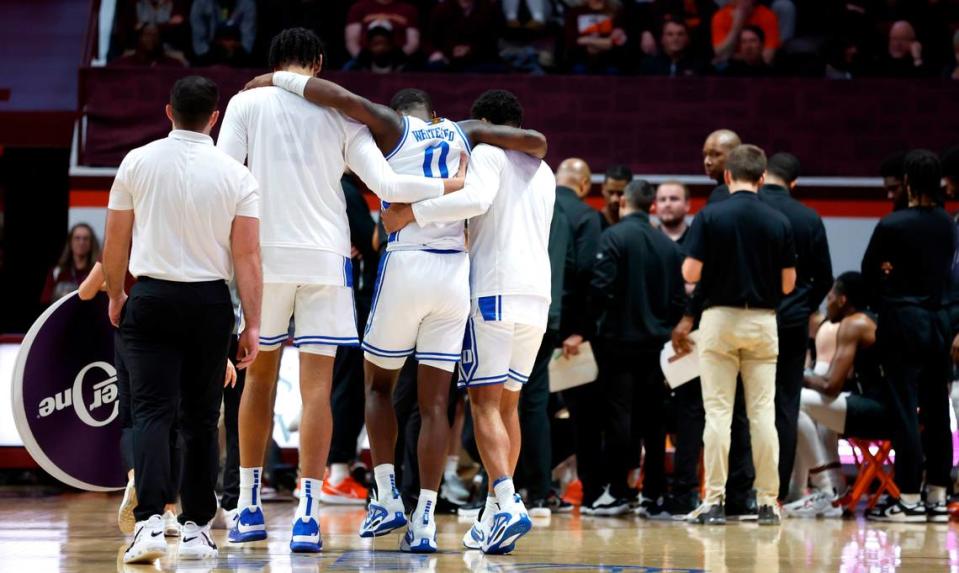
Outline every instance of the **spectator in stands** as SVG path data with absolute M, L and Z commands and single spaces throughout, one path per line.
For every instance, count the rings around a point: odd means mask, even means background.
M 927 69 L 923 60 L 923 48 L 921 43 L 917 40 L 915 30 L 909 22 L 901 20 L 894 23 L 889 31 L 888 38 L 887 53 L 877 61 L 876 75 L 891 77 L 915 77 L 927 75 Z
M 893 208 L 897 211 L 908 207 L 908 198 L 903 185 L 903 175 L 905 154 L 904 150 L 888 156 L 882 163 L 880 167 L 880 174 L 883 180 L 883 185 L 887 199 L 893 203 Z
M 954 35 L 952 40 L 953 56 L 944 69 L 942 76 L 948 79 L 959 80 L 959 30 L 957 30 Z
M 704 58 L 712 55 L 711 26 L 712 18 L 717 9 L 716 4 L 711 0 L 656 0 L 652 5 L 654 29 L 661 30 L 669 21 L 685 24 L 690 40 L 691 51 L 699 57 Z
M 489 0 L 449 0 L 435 6 L 431 14 L 428 34 L 429 52 L 429 69 L 474 72 L 497 72 L 505 70 L 498 54 L 497 43 L 501 17 L 499 9 Z
M 735 77 L 760 77 L 772 75 L 772 68 L 763 58 L 763 48 L 765 41 L 765 34 L 759 26 L 747 25 L 740 33 L 739 46 L 735 57 L 724 70 L 724 75 Z
M 772 62 L 776 51 L 781 45 L 778 18 L 773 11 L 754 0 L 731 0 L 728 4 L 715 13 L 712 19 L 712 42 L 715 53 L 715 61 L 719 64 L 729 61 L 733 56 L 739 42 L 740 34 L 746 26 L 751 25 L 759 27 L 764 33 L 763 59 L 768 63 Z
M 96 235 L 91 226 L 85 223 L 80 223 L 73 226 L 69 231 L 67 241 L 58 262 L 49 272 L 41 297 L 41 301 L 44 305 L 48 305 L 77 289 L 90 273 L 100 255 L 100 245 Z
M 625 188 L 633 179 L 633 172 L 625 165 L 617 164 L 607 168 L 601 190 L 604 201 L 604 205 L 600 213 L 601 227 L 605 229 L 619 222 L 620 218 L 620 208 Z
M 390 73 L 402 71 L 407 67 L 408 57 L 394 42 L 393 32 L 389 24 L 385 22 L 369 28 L 366 37 L 365 46 L 356 58 L 347 63 L 344 69 L 354 71 L 370 71 L 374 73 Z
M 187 7 L 182 0 L 138 0 L 136 4 L 136 31 L 141 31 L 146 25 L 157 25 L 165 41 L 170 44 L 178 50 L 186 50 L 188 41 L 186 21 Z
M 825 77 L 829 79 L 850 79 L 861 76 L 863 72 L 865 56 L 867 52 L 864 46 L 860 45 L 860 39 L 843 36 L 838 36 L 828 41 L 826 47 L 826 68 Z
M 405 2 L 397 0 L 359 0 L 349 11 L 345 33 L 346 47 L 351 57 L 356 58 L 365 46 L 363 40 L 366 39 L 370 28 L 378 26 L 392 29 L 394 45 L 401 46 L 403 52 L 410 57 L 420 50 L 421 37 L 418 12 L 414 7 Z
M 584 4 L 570 9 L 566 14 L 565 25 L 565 46 L 568 66 L 574 74 L 618 74 L 623 65 L 622 56 L 623 47 L 628 40 L 621 19 L 621 9 L 607 0 L 587 0 Z
M 697 76 L 705 73 L 705 65 L 693 52 L 688 28 L 685 22 L 681 20 L 668 21 L 663 24 L 661 38 L 661 49 L 658 54 L 646 57 L 643 61 L 640 68 L 642 74 L 647 75 L 676 77 L 681 76 Z
M 248 62 L 254 47 L 257 28 L 257 9 L 255 0 L 194 0 L 190 17 L 192 32 L 192 40 L 193 50 L 199 62 L 203 64 L 224 64 L 241 65 Z
M 150 23 L 143 26 L 140 30 L 136 49 L 128 51 L 110 63 L 111 66 L 141 67 L 183 67 L 188 64 L 182 54 L 167 50 L 161 38 L 161 29 L 155 24 Z
M 533 30 L 538 30 L 545 27 L 546 15 L 546 4 L 545 0 L 524 0 L 525 4 L 530 15 L 530 20 L 526 23 L 526 27 Z M 503 0 L 503 12 L 506 19 L 507 26 L 511 28 L 518 28 L 522 25 L 519 19 L 519 12 L 520 0 Z

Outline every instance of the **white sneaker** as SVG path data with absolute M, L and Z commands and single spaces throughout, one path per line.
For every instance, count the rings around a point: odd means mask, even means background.
M 138 504 L 134 480 L 130 479 L 127 484 L 124 493 L 118 512 L 117 520 L 118 526 L 121 532 L 126 535 L 133 533 L 136 525 L 136 519 L 133 512 Z
M 158 515 L 153 515 L 147 521 L 136 522 L 134 537 L 124 554 L 124 563 L 150 563 L 166 555 L 167 546 L 164 536 L 164 527 L 163 518 Z
M 611 495 L 609 486 L 606 486 L 601 496 L 594 501 L 588 508 L 581 508 L 581 512 L 587 515 L 604 516 L 618 516 L 626 514 L 630 511 L 628 500 L 615 498 Z
M 218 549 L 210 536 L 209 527 L 200 527 L 192 521 L 189 521 L 182 526 L 182 536 L 179 546 L 178 557 L 181 559 L 216 559 L 218 556 Z
M 167 537 L 179 537 L 181 533 L 181 527 L 175 514 L 171 511 L 166 511 L 162 516 L 164 523 L 164 535 Z
M 482 545 L 482 551 L 486 554 L 508 554 L 514 550 L 516 542 L 530 531 L 533 525 L 521 500 L 517 497 L 516 502 L 505 508 L 501 507 L 493 517 L 485 540 Z
M 359 530 L 360 537 L 366 538 L 383 536 L 407 524 L 403 502 L 395 488 L 392 493 L 385 496 L 384 500 L 380 501 L 377 494 L 370 499 L 366 516 Z
M 446 472 L 444 475 L 440 491 L 441 495 L 449 501 L 457 505 L 464 505 L 469 499 L 470 493 L 458 476 L 455 472 Z
M 788 504 L 784 505 L 782 509 L 784 514 L 789 517 L 800 518 L 815 518 L 819 517 L 830 518 L 838 518 L 842 517 L 843 509 L 837 505 L 839 498 L 831 492 L 823 491 L 818 491 L 807 496 Z
M 480 550 L 489 534 L 494 516 L 497 511 L 494 509 L 484 508 L 483 512 L 477 517 L 469 530 L 464 535 L 462 541 L 465 548 L 472 550 Z
M 217 512 L 210 524 L 211 529 L 220 530 L 228 530 L 232 528 L 237 516 L 237 509 L 230 510 L 226 510 L 221 507 L 218 507 Z
M 437 529 L 435 520 L 424 519 L 424 516 L 414 513 L 409 521 L 408 529 L 401 542 L 400 549 L 402 552 L 413 553 L 433 553 L 437 552 L 436 530 Z

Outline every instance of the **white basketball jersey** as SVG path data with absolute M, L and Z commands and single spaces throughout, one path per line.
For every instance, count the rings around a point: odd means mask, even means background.
M 461 153 L 471 151 L 469 140 L 455 122 L 445 119 L 429 122 L 410 116 L 404 116 L 404 130 L 399 145 L 385 157 L 397 174 L 416 175 L 434 178 L 448 178 L 458 171 Z M 398 232 L 389 235 L 387 251 L 411 250 L 466 251 L 464 221 L 421 225 L 414 222 Z

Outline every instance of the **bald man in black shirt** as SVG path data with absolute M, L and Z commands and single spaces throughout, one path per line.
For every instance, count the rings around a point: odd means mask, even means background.
M 904 185 L 908 198 L 908 206 L 883 218 L 874 231 L 862 263 L 862 275 L 877 307 L 879 317 L 877 337 L 890 400 L 896 482 L 901 492 L 900 500 L 892 498 L 866 513 L 868 519 L 903 522 L 948 521 L 945 496 L 951 481 L 952 443 L 949 425 L 949 345 L 950 333 L 947 314 L 942 305 L 948 286 L 955 245 L 955 223 L 939 205 L 941 171 L 938 159 L 930 151 L 914 150 L 904 160 Z M 924 469 L 927 486 L 926 506 L 920 501 Z M 920 415 L 924 433 L 920 436 Z
M 724 174 L 726 159 L 730 151 L 741 144 L 740 137 L 733 131 L 726 129 L 721 129 L 711 133 L 707 138 L 703 148 L 703 161 L 706 174 L 717 183 L 717 187 L 713 189 L 708 198 L 708 205 L 728 198 L 730 194 L 729 189 L 724 180 Z

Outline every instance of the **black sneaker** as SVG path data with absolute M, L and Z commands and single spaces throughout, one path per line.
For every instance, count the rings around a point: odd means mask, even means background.
M 936 503 L 926 503 L 925 508 L 926 509 L 927 521 L 931 523 L 948 523 L 950 518 L 947 503 L 943 501 Z
M 901 502 L 901 500 L 889 497 L 884 503 L 866 511 L 865 516 L 868 520 L 883 522 L 912 523 L 926 523 L 928 519 L 927 511 L 925 506 L 921 502 L 914 505 L 908 505 Z
M 766 526 L 780 525 L 781 521 L 780 512 L 778 506 L 764 505 L 759 508 L 757 520 L 759 525 L 768 525 Z
M 629 504 L 628 500 L 620 498 L 614 498 L 610 493 L 608 486 L 601 496 L 594 501 L 589 507 L 581 511 L 587 515 L 601 516 L 605 517 L 618 516 L 623 515 L 629 512 Z
M 552 513 L 556 513 L 567 514 L 572 512 L 574 508 L 572 504 L 566 501 L 554 492 L 551 492 L 547 498 L 547 503 L 548 503 Z
M 643 500 L 643 506 L 635 513 L 646 519 L 660 521 L 671 521 L 674 517 L 669 511 L 665 500 L 662 496 L 655 500 Z
M 667 497 L 664 509 L 670 514 L 673 520 L 685 520 L 686 516 L 697 509 L 700 503 L 699 496 L 692 492 L 687 494 L 671 495 Z
M 548 497 L 533 500 L 527 505 L 528 513 L 531 517 L 549 517 L 553 514 L 571 513 L 573 509 L 573 505 L 565 501 L 555 494 L 551 492 Z
M 711 504 L 703 503 L 695 510 L 687 515 L 686 522 L 706 525 L 725 525 L 727 520 L 725 510 L 723 504 Z
M 726 513 L 726 518 L 730 521 L 754 521 L 758 519 L 758 508 L 754 498 L 751 497 L 745 500 L 727 500 L 725 507 Z

